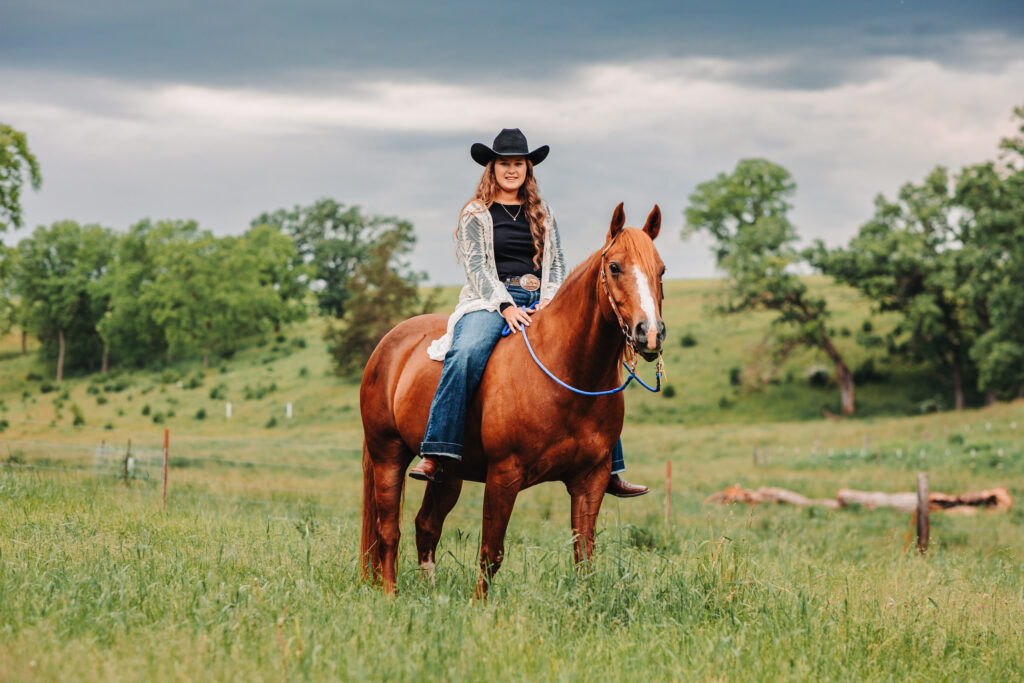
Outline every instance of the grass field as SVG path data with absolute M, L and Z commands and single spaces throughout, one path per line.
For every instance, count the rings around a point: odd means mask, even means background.
M 822 419 L 822 408 L 837 409 L 838 390 L 810 387 L 803 375 L 822 360 L 809 353 L 792 357 L 774 383 L 732 384 L 733 367 L 750 376 L 765 318 L 725 319 L 708 314 L 717 284 L 679 281 L 667 286 L 671 399 L 630 390 L 625 431 L 629 477 L 655 489 L 643 499 L 604 502 L 595 565 L 584 573 L 572 568 L 567 495 L 550 483 L 522 493 L 507 536 L 507 558 L 486 605 L 472 605 L 482 487 L 468 485 L 441 541 L 436 586 L 419 575 L 414 562 L 412 522 L 422 484 L 409 483 L 397 599 L 358 581 L 359 426 L 356 382 L 332 377 L 316 320 L 217 362 L 207 373 L 193 360 L 159 369 L 73 379 L 43 394 L 45 369 L 20 353 L 13 336 L 0 346 L 0 576 L 0 680 L 233 678 L 237 680 L 350 679 L 655 679 L 1010 680 L 1024 677 L 1024 490 L 1024 402 L 968 411 L 921 414 L 922 403 L 943 402 L 947 387 L 921 370 L 880 367 L 888 376 L 858 389 L 859 418 L 837 422 Z M 704 497 L 730 484 L 783 486 L 813 497 L 831 497 L 841 487 L 889 491 L 912 490 L 916 471 L 929 471 L 933 490 L 953 493 L 1005 484 L 1018 503 L 1007 515 L 933 516 L 932 548 L 926 558 L 906 549 L 911 517 L 892 511 L 799 509 L 782 506 L 705 506 Z M 850 291 L 814 281 L 839 307 L 834 324 L 853 332 L 839 340 L 855 367 L 870 355 L 853 340 L 868 311 Z M 168 512 L 160 513 L 159 452 L 164 427 L 172 433 Z M 673 463 L 671 516 L 665 517 L 665 461 Z M 130 478 L 122 476 L 122 456 L 130 438 L 137 465 Z M 753 447 L 771 457 L 755 466 Z M 689 331 L 697 345 L 678 344 Z

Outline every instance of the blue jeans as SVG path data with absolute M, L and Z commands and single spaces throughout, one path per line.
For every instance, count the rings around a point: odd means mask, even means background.
M 425 436 L 419 454 L 461 460 L 466 410 L 469 402 L 478 387 L 490 356 L 501 335 L 506 319 L 497 311 L 474 311 L 463 316 L 455 326 L 452 345 L 445 357 L 439 384 L 431 405 Z M 507 286 L 508 291 L 517 306 L 528 306 L 539 300 L 539 291 L 529 292 L 517 286 Z M 623 452 L 620 439 L 613 451 L 612 473 L 624 471 Z
M 461 460 L 466 410 L 469 402 L 478 387 L 490 356 L 501 335 L 506 319 L 497 311 L 474 311 L 463 316 L 455 326 L 452 345 L 445 357 L 439 384 L 431 405 L 425 436 L 420 448 L 420 454 Z M 539 291 L 530 292 L 517 286 L 507 286 L 508 291 L 517 306 L 527 306 L 539 300 Z

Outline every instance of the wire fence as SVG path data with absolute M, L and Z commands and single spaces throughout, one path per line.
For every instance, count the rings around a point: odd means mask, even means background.
M 80 478 L 94 477 L 93 484 L 63 484 L 156 495 L 169 478 L 172 499 L 216 501 L 227 504 L 305 506 L 331 512 L 350 513 L 360 505 L 361 487 L 352 483 L 361 479 L 361 458 L 351 457 L 362 449 L 331 444 L 180 434 L 174 434 L 172 449 L 153 446 L 155 436 L 152 432 L 105 430 L 83 426 L 54 428 L 50 423 L 26 420 L 12 422 L 49 427 L 47 439 L 0 438 L 0 462 L 10 471 L 33 472 Z M 901 469 L 961 468 L 1024 473 L 1024 440 L 1020 439 L 1016 419 L 999 422 L 989 420 L 942 426 L 941 434 L 925 431 L 889 437 L 876 445 L 867 431 L 859 447 L 851 446 L 848 433 L 844 445 L 828 445 L 820 436 L 804 446 L 773 444 L 768 437 L 752 449 L 753 471 L 768 474 L 775 470 L 786 479 L 849 486 L 852 472 L 871 466 Z M 545 520 L 558 515 L 564 504 L 549 502 L 518 502 L 515 509 Z M 237 447 L 276 454 L 277 458 L 229 457 L 218 453 Z M 466 495 L 453 514 L 478 512 L 481 506 L 480 495 Z M 704 496 L 707 492 L 675 487 L 672 496 Z M 141 487 L 107 486 L 97 482 L 116 480 Z M 71 439 L 62 442 L 60 431 L 71 429 Z M 735 446 L 725 448 L 730 456 L 740 454 Z M 672 484 L 666 479 L 666 493 Z

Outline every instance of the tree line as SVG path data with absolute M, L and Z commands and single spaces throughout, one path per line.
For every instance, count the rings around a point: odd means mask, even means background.
M 306 318 L 312 308 L 333 320 L 325 332 L 338 372 L 345 375 L 361 365 L 379 339 L 398 320 L 420 310 L 424 304 L 417 288 L 424 275 L 410 270 L 404 259 L 416 241 L 411 223 L 397 218 L 365 215 L 359 208 L 324 198 L 309 206 L 260 214 L 241 236 L 217 236 L 188 220 L 139 221 L 123 233 L 98 225 L 65 220 L 39 227 L 13 247 L 0 247 L 0 335 L 17 325 L 22 331 L 22 353 L 28 334 L 39 338 L 41 358 L 53 363 L 57 383 L 67 370 L 106 372 L 111 363 L 138 367 L 160 359 L 202 358 L 206 368 L 212 355 L 229 356 L 250 338 Z M 17 147 L 0 140 L 15 152 L 7 155 L 7 178 L 26 174 L 37 188 L 42 179 L 21 135 Z M 2 228 L 21 225 L 17 193 L 0 194 Z
M 857 289 L 871 301 L 875 311 L 897 314 L 897 327 L 884 339 L 865 329 L 860 341 L 867 346 L 882 346 L 890 356 L 927 363 L 949 379 L 956 409 L 965 406 L 965 387 L 975 386 L 990 401 L 1024 396 L 1024 106 L 1013 110 L 1018 133 L 999 142 L 1000 159 L 967 166 L 955 173 L 938 166 L 919 183 L 906 182 L 893 199 L 877 196 L 873 215 L 845 246 L 829 248 L 820 240 L 808 248 L 797 248 L 798 235 L 788 216 L 796 186 L 788 170 L 765 159 L 742 159 L 734 169 L 696 187 L 685 213 L 684 237 L 699 232 L 713 237 L 715 261 L 728 277 L 728 295 L 720 310 L 729 313 L 766 309 L 777 314 L 772 322 L 774 357 L 777 362 L 798 346 L 821 349 L 833 363 L 840 388 L 842 413 L 854 413 L 854 376 L 834 342 L 829 325 L 830 313 L 825 299 L 812 295 L 796 271 L 808 267 Z

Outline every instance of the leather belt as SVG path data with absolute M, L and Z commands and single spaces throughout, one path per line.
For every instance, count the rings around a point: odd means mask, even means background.
M 525 275 L 508 277 L 504 278 L 504 283 L 508 286 L 518 286 L 527 291 L 535 291 L 539 289 L 541 284 L 540 278 L 532 274 L 523 274 Z

